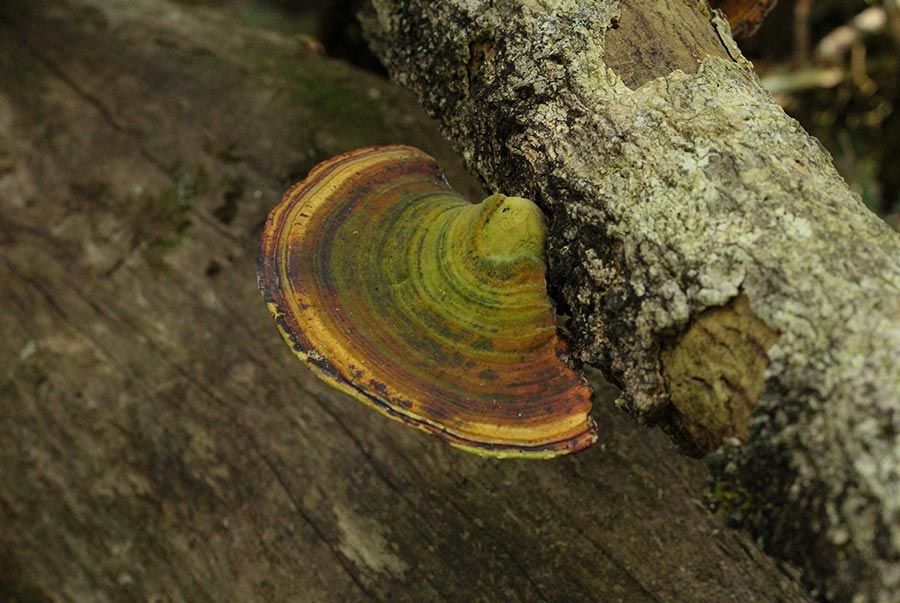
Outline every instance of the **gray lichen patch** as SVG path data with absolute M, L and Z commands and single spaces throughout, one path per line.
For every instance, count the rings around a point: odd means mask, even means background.
M 824 319 L 831 305 L 813 304 L 802 310 L 793 306 L 811 301 L 796 289 L 819 289 L 830 280 L 848 298 L 853 295 L 840 285 L 848 272 L 821 268 L 822 275 L 811 274 L 808 268 L 837 249 L 844 250 L 837 260 L 845 264 L 876 237 L 897 238 L 877 225 L 877 218 L 850 219 L 861 207 L 830 167 L 830 160 L 814 142 L 763 93 L 734 85 L 746 77 L 741 66 L 717 59 L 708 59 L 695 77 L 677 73 L 629 93 L 616 86 L 607 86 L 602 100 L 614 108 L 593 118 L 592 128 L 580 132 L 603 131 L 608 142 L 591 155 L 578 153 L 577 173 L 587 175 L 605 213 L 603 227 L 611 244 L 620 245 L 626 262 L 630 292 L 639 302 L 635 323 L 637 336 L 647 340 L 679 328 L 695 313 L 730 300 L 742 286 L 768 326 L 789 336 L 783 345 L 793 346 L 796 328 L 790 328 L 790 310 Z M 574 225 L 591 218 L 578 202 L 565 206 L 566 215 Z M 884 275 L 896 274 L 896 268 L 882 261 L 859 268 Z M 573 151 L 591 144 L 576 133 L 565 142 Z M 847 238 L 844 233 L 858 221 L 866 236 Z M 790 281 L 789 299 L 771 299 L 786 281 Z M 595 346 L 588 341 L 581 351 L 588 362 Z M 593 77 L 595 96 L 601 89 L 598 79 Z

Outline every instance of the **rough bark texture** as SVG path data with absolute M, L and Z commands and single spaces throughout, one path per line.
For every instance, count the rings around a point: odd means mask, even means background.
M 583 454 L 549 463 L 489 461 L 463 454 L 373 412 L 320 383 L 300 365 L 281 340 L 255 286 L 255 257 L 260 225 L 283 190 L 319 160 L 356 146 L 385 142 L 415 143 L 441 158 L 466 192 L 477 194 L 414 101 L 385 82 L 309 52 L 302 42 L 222 18 L 217 12 L 156 0 L 85 1 L 65 3 L 3 2 L 0 11 L 0 433 L 0 600 L 23 602 L 202 601 L 401 602 L 798 602 L 806 600 L 797 583 L 742 535 L 722 527 L 695 498 L 702 487 L 703 464 L 679 457 L 660 434 L 635 426 L 612 408 L 610 389 L 598 389 L 596 407 L 604 443 Z
M 696 0 L 613 1 L 457 0 L 443 2 L 375 0 L 362 19 L 374 45 L 396 80 L 413 89 L 491 190 L 534 198 L 553 219 L 550 259 L 558 293 L 570 315 L 576 356 L 600 368 L 624 390 L 618 404 L 646 421 L 659 421 L 690 447 L 703 451 L 721 444 L 712 464 L 718 501 L 731 517 L 749 526 L 769 550 L 800 562 L 811 585 L 836 601 L 900 602 L 900 354 L 900 237 L 864 207 L 838 176 L 826 151 L 772 101 L 733 43 L 724 20 Z

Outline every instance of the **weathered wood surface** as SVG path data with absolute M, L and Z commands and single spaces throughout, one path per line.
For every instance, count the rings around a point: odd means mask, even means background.
M 839 177 L 826 151 L 775 104 L 731 39 L 726 22 L 700 0 L 574 0 L 560 3 L 535 0 L 372 0 L 363 24 L 395 79 L 414 90 L 489 188 L 535 199 L 551 217 L 550 256 L 552 277 L 572 317 L 573 353 L 623 387 L 619 404 L 648 422 L 659 422 L 696 451 L 719 450 L 713 462 L 718 500 L 731 517 L 751 527 L 768 549 L 801 563 L 811 584 L 836 601 L 900 602 L 900 268 L 900 236 L 870 212 Z
M 214 11 L 157 0 L 2 3 L 0 11 L 0 432 L 0 601 L 124 601 L 473 602 L 804 602 L 796 582 L 741 535 L 724 528 L 701 505 L 703 465 L 680 457 L 660 434 L 634 425 L 612 408 L 609 388 L 599 390 L 596 407 L 603 443 L 583 454 L 553 462 L 498 462 L 466 455 L 381 417 L 314 380 L 281 341 L 255 287 L 256 240 L 266 213 L 285 187 L 321 159 L 354 146 L 385 142 L 415 143 L 441 158 L 465 191 L 478 195 L 413 101 L 386 83 L 310 52 L 302 42 L 222 18 Z

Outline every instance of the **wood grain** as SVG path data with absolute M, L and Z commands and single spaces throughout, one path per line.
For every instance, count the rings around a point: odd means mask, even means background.
M 0 430 L 0 600 L 82 602 L 145 601 L 459 602 L 728 601 L 804 601 L 794 580 L 754 548 L 749 539 L 723 528 L 701 505 L 703 466 L 679 457 L 661 434 L 635 426 L 611 407 L 609 390 L 600 389 L 595 413 L 605 433 L 603 444 L 573 458 L 547 463 L 488 461 L 469 456 L 385 419 L 313 379 L 283 345 L 255 286 L 256 246 L 265 215 L 284 189 L 324 157 L 361 145 L 404 141 L 437 156 L 457 188 L 480 194 L 411 99 L 382 80 L 305 51 L 295 40 L 223 17 L 215 11 L 157 0 L 121 2 L 3 2 L 0 13 Z

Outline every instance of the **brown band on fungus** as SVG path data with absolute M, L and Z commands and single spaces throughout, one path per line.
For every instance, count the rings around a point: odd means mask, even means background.
M 778 339 L 777 333 L 760 320 L 750 307 L 748 298 L 741 293 L 725 306 L 710 308 L 702 312 L 661 356 L 671 401 L 677 413 L 674 427 L 693 449 L 701 453 L 712 451 L 727 437 L 745 439 L 748 434 L 750 416 L 765 385 L 764 373 L 770 363 L 766 352 Z

